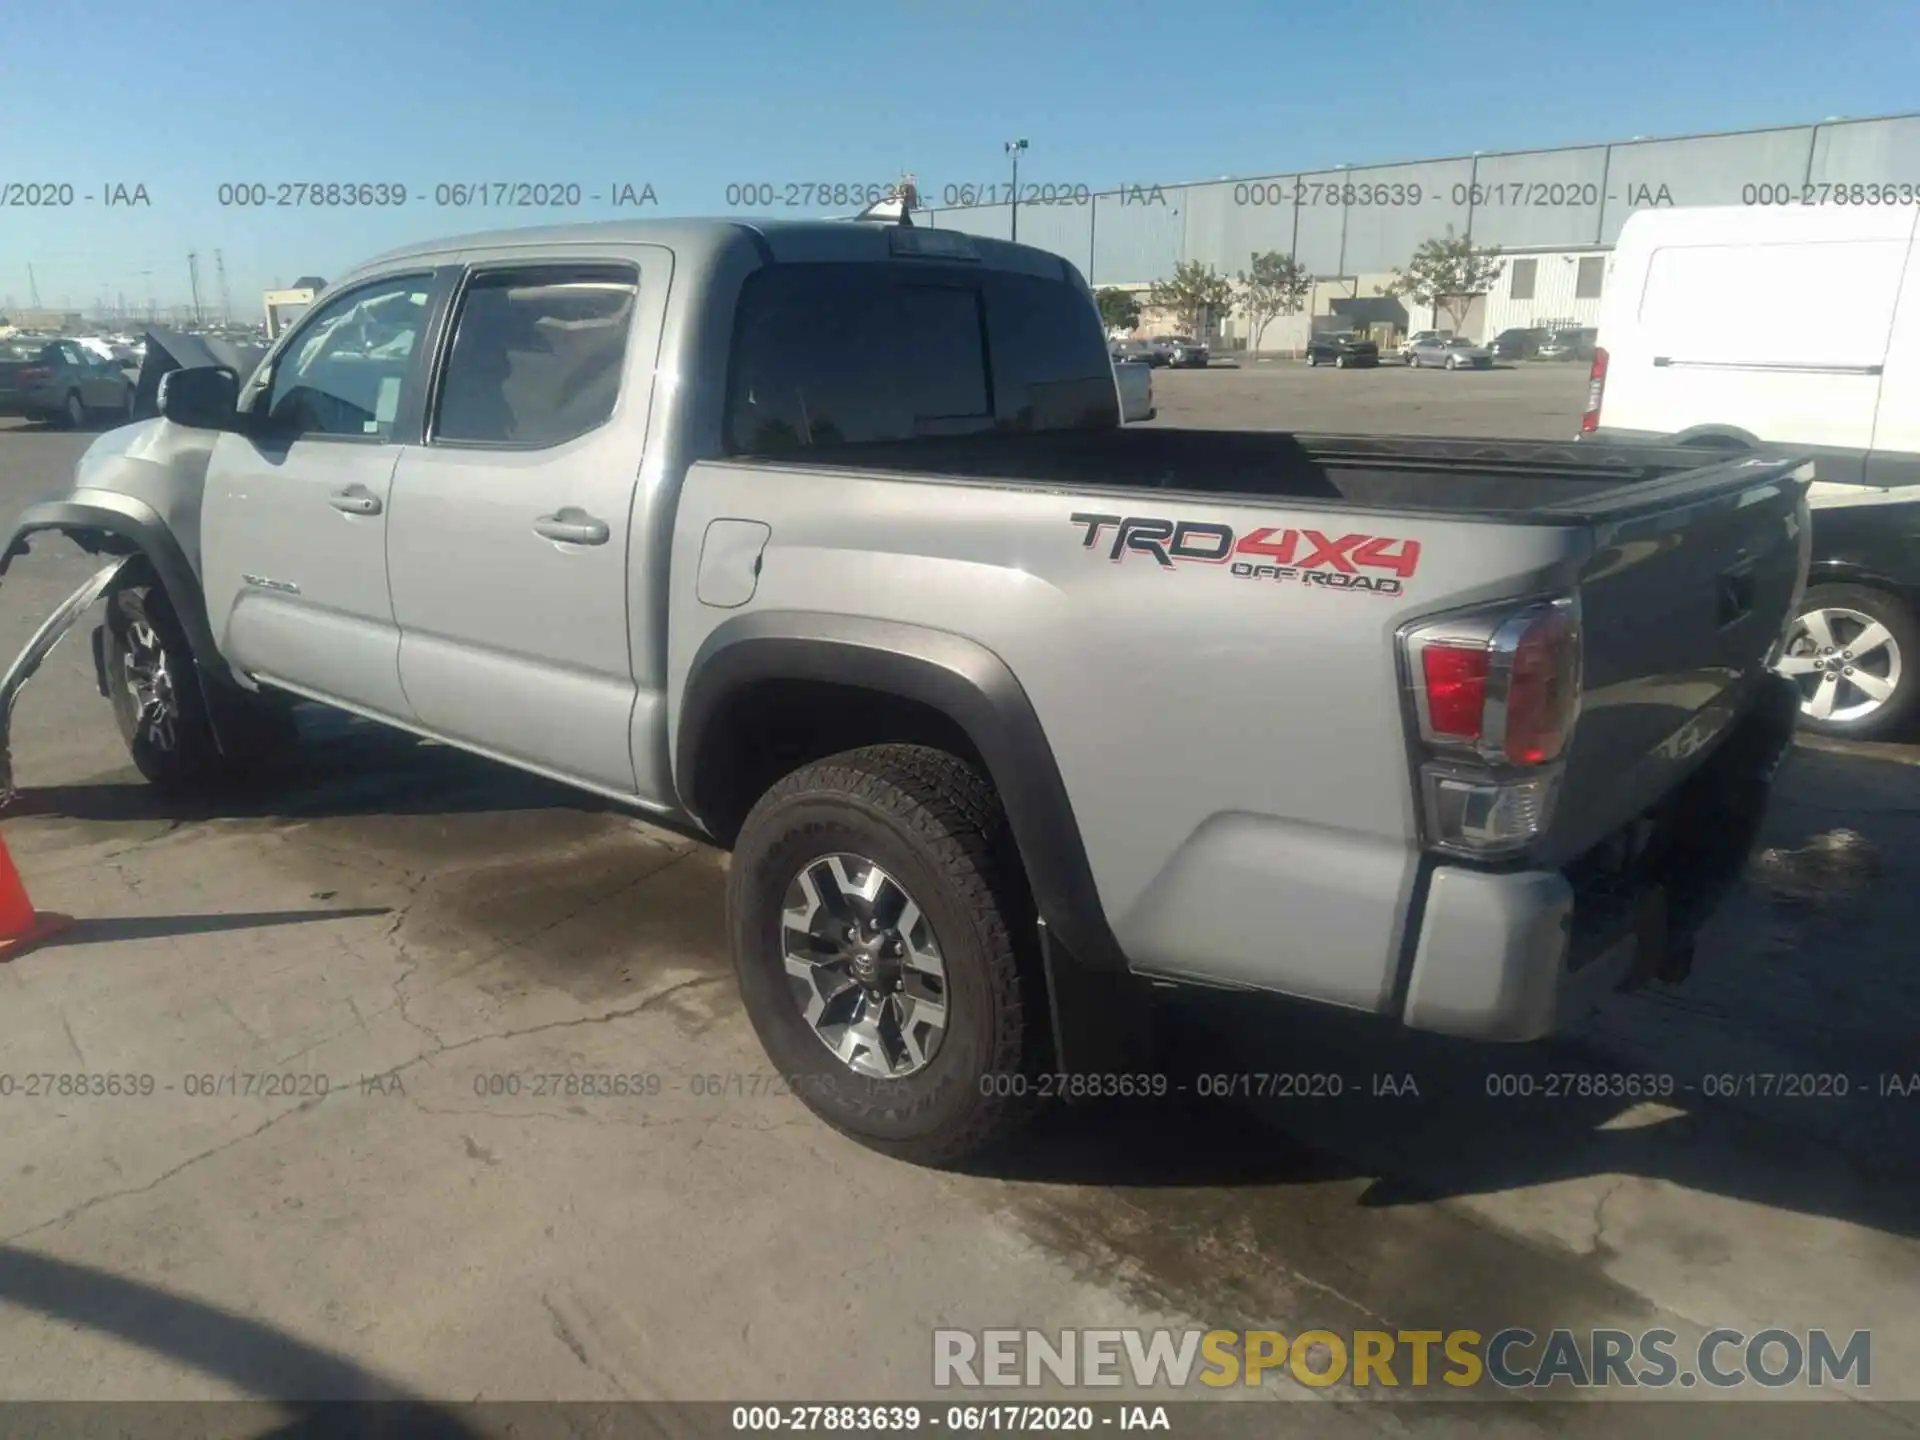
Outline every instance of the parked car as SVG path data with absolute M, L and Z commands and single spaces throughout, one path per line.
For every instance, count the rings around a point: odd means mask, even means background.
M 1338 368 L 1379 365 L 1379 352 L 1377 343 L 1361 334 L 1349 332 L 1316 334 L 1310 338 L 1305 350 L 1306 363 L 1311 367 L 1329 362 Z
M 1173 356 L 1173 346 L 1167 337 L 1150 337 L 1142 342 L 1146 348 L 1142 357 L 1148 363 L 1157 367 L 1171 366 Z
M 1418 345 L 1442 342 L 1452 338 L 1454 331 L 1448 330 L 1431 329 L 1415 332 L 1407 337 L 1400 345 L 1397 353 L 1403 361 L 1410 355 L 1413 348 Z
M 1499 333 L 1488 347 L 1497 360 L 1519 360 L 1533 358 L 1537 353 L 1548 332 L 1536 327 L 1509 328 Z
M 1536 358 L 1543 360 L 1565 361 L 1592 360 L 1595 351 L 1597 330 L 1591 326 L 1553 332 L 1544 336 L 1536 352 Z
M 1910 206 L 1647 210 L 1631 216 L 1620 234 L 1602 307 L 1580 437 L 1611 442 L 1634 439 L 1726 450 L 1772 450 L 1812 458 L 1811 579 L 1782 666 L 1806 691 L 1800 724 L 1815 733 L 1867 738 L 1899 734 L 1920 715 L 1920 323 L 1920 247 L 1915 236 L 1916 207 Z M 1787 297 L 1782 305 L 1753 307 L 1759 293 Z M 1845 300 L 1834 299 L 1834 277 L 1844 277 Z
M 1411 348 L 1406 357 L 1406 363 L 1414 368 L 1441 367 L 1450 370 L 1492 368 L 1492 353 L 1490 349 L 1461 337 L 1423 342 Z
M 1121 404 L 1121 417 L 1124 424 L 1154 419 L 1156 415 L 1151 367 L 1143 362 L 1129 360 L 1115 364 L 1114 371 Z
M 1210 358 L 1209 346 L 1188 336 L 1163 337 L 1162 343 L 1166 347 L 1169 366 L 1176 368 L 1207 368 Z
M 79 428 L 96 416 L 123 417 L 130 413 L 135 385 L 120 364 L 67 339 L 15 338 L 0 342 L 0 415 L 54 422 Z
M 1110 342 L 1108 347 L 1110 359 L 1117 365 L 1132 362 L 1152 365 L 1153 346 L 1145 340 L 1130 339 Z
M 746 1015 L 795 1096 L 862 1144 L 919 1161 L 950 1164 L 1003 1138 L 1030 1112 L 1043 1075 L 1112 1075 L 1149 979 L 1278 992 L 1483 1040 L 1534 1040 L 1612 987 L 1685 974 L 1695 930 L 1739 873 L 1798 702 L 1766 666 L 1801 578 L 1805 469 L 1799 462 L 1503 440 L 1264 434 L 1124 426 L 1092 290 L 1071 264 L 1030 246 L 887 223 L 643 220 L 501 232 L 415 244 L 362 266 L 294 324 L 244 385 L 229 367 L 166 374 L 158 417 L 93 443 L 69 493 L 27 508 L 0 551 L 0 571 L 42 531 L 60 531 L 106 560 L 0 680 L 0 720 L 61 630 L 103 597 L 94 663 L 135 766 L 155 785 L 192 794 L 298 742 L 287 702 L 301 696 L 553 778 L 731 847 L 725 926 Z

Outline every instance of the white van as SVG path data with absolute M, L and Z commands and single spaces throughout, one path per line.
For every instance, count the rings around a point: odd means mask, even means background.
M 1703 444 L 1783 444 L 1816 457 L 1820 482 L 1815 504 L 1883 497 L 1833 487 L 1866 485 L 1874 491 L 1920 485 L 1920 263 L 1912 264 L 1920 204 L 1786 207 L 1720 207 L 1639 211 L 1624 226 L 1607 275 L 1583 434 L 1599 438 L 1658 438 Z
M 1866 738 L 1897 730 L 1920 705 L 1920 204 L 1642 210 L 1624 225 L 1607 277 L 1581 437 L 1736 448 L 1764 445 L 1806 454 L 1815 461 L 1813 549 L 1808 592 L 1780 668 L 1803 685 L 1803 725 L 1817 731 Z

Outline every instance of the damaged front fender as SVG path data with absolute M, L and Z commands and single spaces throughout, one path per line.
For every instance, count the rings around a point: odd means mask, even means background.
M 122 555 L 101 567 L 53 611 L 0 679 L 0 806 L 5 804 L 15 796 L 11 757 L 11 722 L 14 705 L 22 688 L 69 630 L 114 583 L 135 557 Z

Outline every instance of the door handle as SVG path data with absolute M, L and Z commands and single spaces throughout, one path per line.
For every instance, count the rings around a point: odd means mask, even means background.
M 582 545 L 598 545 L 606 543 L 610 537 L 610 529 L 607 523 L 576 507 L 569 506 L 537 519 L 533 528 L 543 538 L 566 543 Z
M 379 514 L 383 507 L 381 501 L 363 486 L 353 485 L 334 492 L 329 497 L 329 505 L 343 513 L 368 516 Z

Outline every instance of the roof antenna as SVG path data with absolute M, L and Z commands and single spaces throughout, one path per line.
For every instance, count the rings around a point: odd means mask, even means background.
M 910 172 L 888 189 L 887 194 L 854 216 L 854 220 L 885 222 L 912 227 L 911 212 L 920 205 L 914 176 Z

